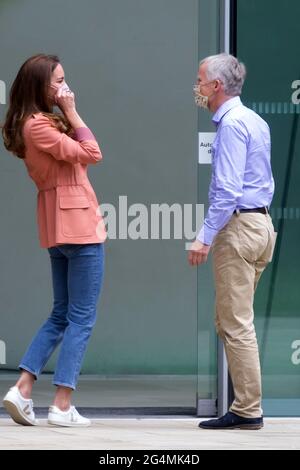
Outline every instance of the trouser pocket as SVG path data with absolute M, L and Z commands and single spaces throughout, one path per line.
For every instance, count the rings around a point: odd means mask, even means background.
M 275 249 L 278 232 L 277 232 L 273 230 L 273 232 L 271 231 L 270 235 L 269 233 L 270 239 L 269 244 L 270 244 L 268 256 L 267 255 L 266 261 L 270 262 L 268 263 L 272 262 Z

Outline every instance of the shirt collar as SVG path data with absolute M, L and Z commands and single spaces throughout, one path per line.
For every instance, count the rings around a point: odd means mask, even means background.
M 241 100 L 239 96 L 237 96 L 230 99 L 221 105 L 215 113 L 212 119 L 212 120 L 215 124 L 219 124 L 219 123 L 226 113 L 235 107 L 241 105 Z

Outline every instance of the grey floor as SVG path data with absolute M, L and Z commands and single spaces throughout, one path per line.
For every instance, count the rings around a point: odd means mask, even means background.
M 265 420 L 265 427 L 258 431 L 233 430 L 215 431 L 202 430 L 198 426 L 199 419 L 191 418 L 161 417 L 121 419 L 116 417 L 112 418 L 93 419 L 91 427 L 82 429 L 78 428 L 61 428 L 48 425 L 45 419 L 41 420 L 39 426 L 31 427 L 20 426 L 5 418 L 0 418 L 0 449 L 8 449 L 12 450 L 23 449 L 88 449 L 104 450 L 96 455 L 101 456 L 109 454 L 108 450 L 135 449 L 178 449 L 182 450 L 189 449 L 239 450 L 252 449 L 281 449 L 300 450 L 300 419 L 294 418 L 287 419 L 269 418 Z
M 89 408 L 89 414 L 92 419 L 92 426 L 85 429 L 52 427 L 47 424 L 46 415 L 47 409 L 52 399 L 54 388 L 51 383 L 51 375 L 42 375 L 35 387 L 33 397 L 40 421 L 39 427 L 24 427 L 16 424 L 0 409 L 0 449 L 105 449 L 186 449 L 300 449 L 300 418 L 265 418 L 265 427 L 259 431 L 208 431 L 199 429 L 198 424 L 201 418 L 196 417 L 196 397 L 197 379 L 192 376 L 147 376 L 113 377 L 81 376 L 79 389 L 74 396 L 74 404 L 80 408 Z M 1 372 L 0 377 L 0 394 L 2 397 L 17 378 L 16 374 Z M 105 416 L 105 410 L 117 409 L 116 413 Z M 150 416 L 146 416 L 144 410 L 148 407 Z M 96 410 L 94 416 L 91 412 L 92 407 Z M 131 417 L 127 414 L 131 408 Z M 162 411 L 169 411 L 165 416 Z M 162 412 L 157 415 L 157 409 Z

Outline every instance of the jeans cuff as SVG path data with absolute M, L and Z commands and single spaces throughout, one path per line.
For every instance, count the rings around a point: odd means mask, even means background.
M 53 379 L 53 385 L 58 386 L 62 386 L 70 388 L 74 390 L 76 390 L 76 386 L 75 385 L 64 382 L 56 381 L 58 380 Z
M 25 365 L 21 364 L 19 366 L 20 371 L 21 370 L 23 370 L 28 372 L 32 374 L 33 375 L 34 375 L 36 381 L 37 379 L 39 374 L 34 371 L 29 367 Z

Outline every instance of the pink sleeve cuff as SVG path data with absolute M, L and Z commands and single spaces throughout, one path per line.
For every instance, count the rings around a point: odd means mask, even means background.
M 91 132 L 89 128 L 83 127 L 75 129 L 74 134 L 74 138 L 76 141 L 91 140 L 95 140 L 96 142 L 96 139 L 92 132 Z

